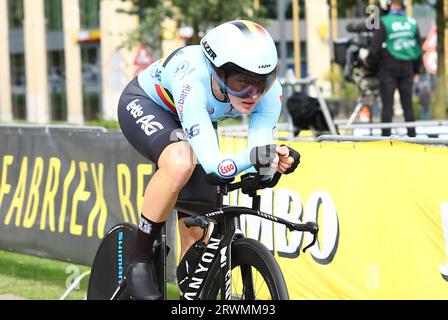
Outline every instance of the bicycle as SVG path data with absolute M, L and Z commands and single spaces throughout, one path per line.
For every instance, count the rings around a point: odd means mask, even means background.
M 228 300 L 232 299 L 255 300 L 259 293 L 262 300 L 289 300 L 288 290 L 281 270 L 272 253 L 261 243 L 255 240 L 246 238 L 239 229 L 239 216 L 244 215 L 252 215 L 278 223 L 284 224 L 290 231 L 310 232 L 314 236 L 312 242 L 303 249 L 303 253 L 317 242 L 318 224 L 311 222 L 298 224 L 260 211 L 261 198 L 256 191 L 268 188 L 274 188 L 282 174 L 276 173 L 271 180 L 263 181 L 260 175 L 251 173 L 242 176 L 239 182 L 232 184 L 233 180 L 223 179 L 213 174 L 207 176 L 208 182 L 217 186 L 217 206 L 212 208 L 209 203 L 178 201 L 175 208 L 190 215 L 185 221 L 186 227 L 197 226 L 203 230 L 203 237 L 189 248 L 177 267 L 178 285 L 182 292 L 181 299 L 190 300 Z M 136 237 L 136 226 L 124 223 L 116 226 L 110 230 L 101 244 L 94 261 L 90 278 L 87 299 L 102 299 L 121 300 L 130 298 L 126 290 L 125 263 Z M 163 266 L 157 270 L 158 286 L 165 300 L 167 291 L 166 270 L 166 257 L 169 251 L 166 245 L 166 235 L 164 231 L 161 238 L 153 247 L 156 266 Z M 223 205 L 224 196 L 237 189 L 253 198 L 252 208 Z M 259 284 L 259 280 L 265 283 Z

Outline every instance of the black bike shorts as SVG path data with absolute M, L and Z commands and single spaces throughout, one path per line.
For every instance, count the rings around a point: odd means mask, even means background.
M 118 118 L 121 129 L 124 135 L 131 145 L 141 154 L 146 158 L 150 160 L 157 166 L 159 158 L 164 149 L 170 144 L 182 141 L 175 133 L 176 129 L 182 131 L 180 122 L 176 119 L 167 111 L 163 109 L 158 105 L 143 91 L 138 82 L 137 77 L 128 84 L 124 90 L 120 98 L 118 106 Z M 178 199 L 182 200 L 208 202 L 212 204 L 216 203 L 216 186 L 209 185 L 205 180 L 205 172 L 199 163 L 195 169 L 192 176 L 180 193 Z M 179 219 L 187 215 L 178 212 Z

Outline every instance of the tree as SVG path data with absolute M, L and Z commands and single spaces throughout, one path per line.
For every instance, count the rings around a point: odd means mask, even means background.
M 123 45 L 129 49 L 139 44 L 143 44 L 149 47 L 154 51 L 160 50 L 161 38 L 161 33 L 162 31 L 160 22 L 164 19 L 164 11 L 160 0 L 121 0 L 124 2 L 131 2 L 133 7 L 129 10 L 118 10 L 124 14 L 137 15 L 139 19 L 139 26 L 135 29 L 128 33 Z M 154 17 L 158 16 L 158 20 L 154 19 Z
M 133 5 L 133 9 L 126 13 L 133 14 L 138 14 L 140 19 L 140 26 L 129 35 L 125 45 L 131 46 L 141 42 L 154 50 L 160 49 L 162 37 L 162 23 L 166 18 L 170 18 L 176 21 L 178 27 L 187 26 L 193 28 L 193 36 L 189 42 L 193 44 L 199 43 L 201 33 L 205 33 L 210 28 L 226 21 L 237 19 L 248 19 L 260 22 L 264 22 L 262 18 L 265 11 L 264 7 L 260 6 L 258 10 L 254 9 L 254 0 L 175 0 L 167 1 L 145 0 L 132 0 Z
M 433 112 L 435 118 L 441 119 L 446 118 L 447 112 L 447 105 L 446 100 L 447 96 L 445 92 L 447 88 L 446 83 L 446 76 L 445 72 L 446 68 L 445 61 L 445 38 L 446 34 L 447 18 L 445 15 L 445 0 L 437 0 L 435 6 L 437 14 L 436 22 L 437 30 L 437 54 L 438 58 L 437 75 L 436 77 L 437 81 L 435 96 L 436 96 L 436 101 L 435 106 Z

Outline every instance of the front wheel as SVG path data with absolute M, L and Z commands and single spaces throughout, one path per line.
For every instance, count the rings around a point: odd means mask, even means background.
M 272 253 L 261 243 L 252 239 L 243 238 L 233 241 L 231 252 L 232 270 L 232 300 L 288 300 L 289 296 L 286 284 L 280 268 Z M 211 269 L 207 278 L 206 278 L 202 292 L 202 298 L 206 300 L 215 300 L 220 298 L 220 281 L 221 273 L 219 267 L 219 263 L 215 263 Z

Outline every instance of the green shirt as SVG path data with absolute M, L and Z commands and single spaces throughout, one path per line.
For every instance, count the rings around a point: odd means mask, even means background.
M 418 59 L 423 54 L 419 44 L 417 41 L 417 34 L 418 30 L 416 21 L 412 18 L 400 15 L 393 15 L 392 14 L 381 17 L 381 18 L 386 30 L 386 41 L 385 39 L 386 48 L 393 57 L 399 60 L 410 61 Z

